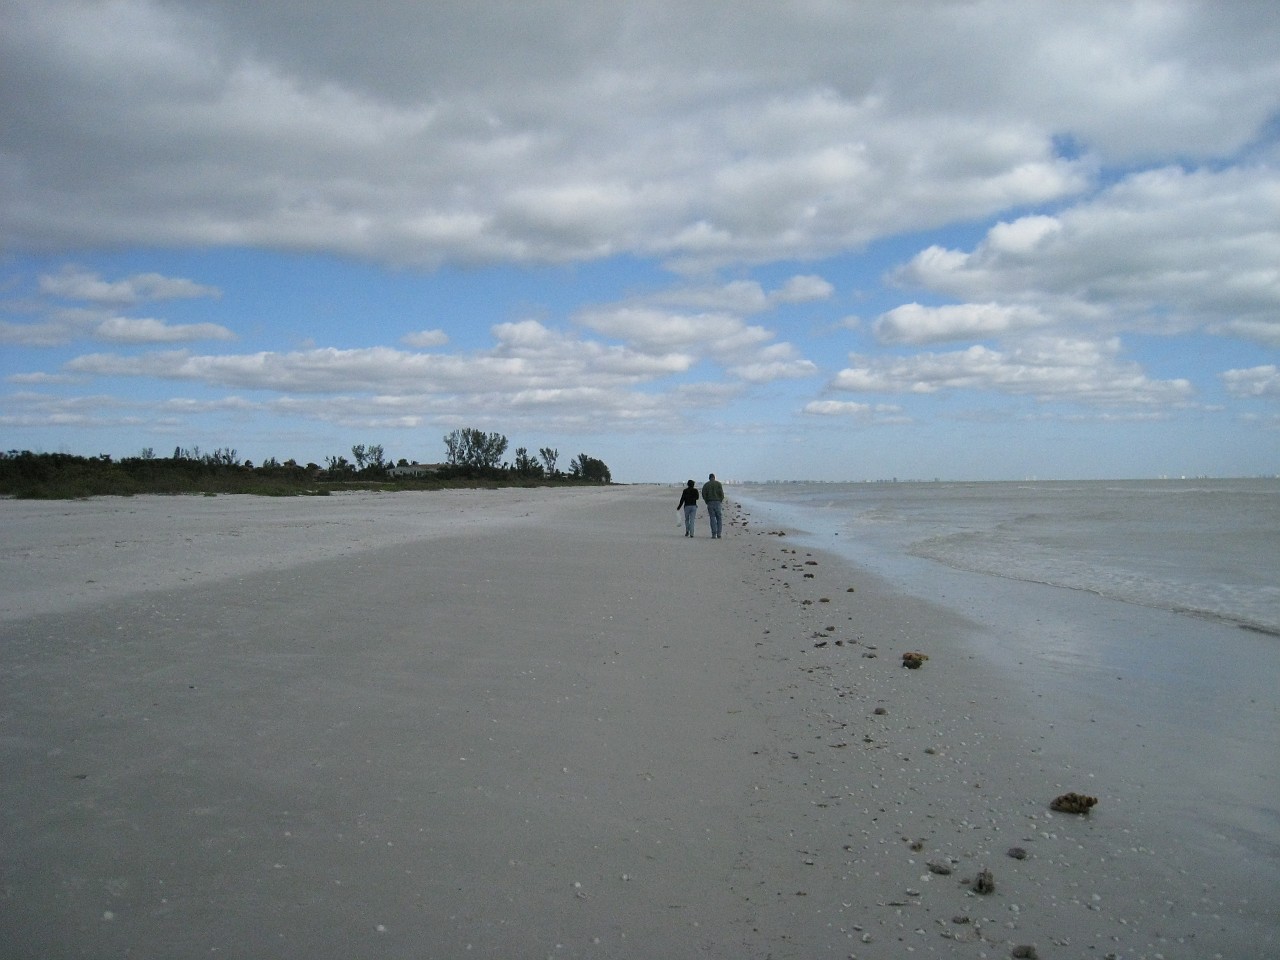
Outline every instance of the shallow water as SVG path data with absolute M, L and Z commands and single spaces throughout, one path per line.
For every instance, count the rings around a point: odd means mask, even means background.
M 904 556 L 914 556 L 979 573 L 1082 590 L 1131 603 L 1213 618 L 1280 636 L 1280 479 L 1247 480 L 829 484 L 764 484 L 734 488 L 742 497 L 762 503 L 818 536 L 829 532 L 841 539 L 825 545 L 861 563 L 901 576 L 910 569 L 897 562 Z

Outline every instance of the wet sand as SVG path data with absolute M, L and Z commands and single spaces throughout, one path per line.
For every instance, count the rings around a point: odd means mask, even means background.
M 278 500 L 240 497 L 107 499 L 73 503 L 0 502 L 0 675 L 3 841 L 0 953 L 7 956 L 465 957 L 1007 957 L 1034 949 L 1039 957 L 1261 957 L 1277 953 L 1276 871 L 1262 861 L 1245 884 L 1203 854 L 1195 827 L 1151 814 L 1137 769 L 1126 783 L 1101 783 L 1069 743 L 1037 725 L 1034 702 L 972 647 L 974 620 L 910 596 L 731 508 L 724 540 L 682 537 L 672 487 L 624 487 L 598 490 L 468 491 Z M 1073 790 L 1101 797 L 1088 817 L 1051 812 L 1052 797 Z M 929 653 L 919 671 L 900 666 L 907 650 Z M 974 892 L 983 869 L 995 889 Z

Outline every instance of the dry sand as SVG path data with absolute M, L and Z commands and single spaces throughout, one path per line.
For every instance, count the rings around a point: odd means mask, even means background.
M 724 540 L 682 538 L 674 487 L 360 495 L 291 500 L 224 497 L 0 503 L 0 738 L 3 856 L 0 862 L 0 955 L 6 957 L 606 957 L 651 958 L 972 957 L 1263 958 L 1279 954 L 1276 871 L 1265 862 L 1232 875 L 1177 823 L 1150 816 L 1141 791 L 1089 779 L 1067 743 L 1040 735 L 1032 703 L 963 641 L 975 626 L 731 511 Z M 1088 817 L 1050 812 L 1050 799 L 1072 789 L 1102 797 Z M 919 671 L 899 665 L 908 649 L 930 654 Z M 990 870 L 994 891 L 973 892 L 980 870 Z

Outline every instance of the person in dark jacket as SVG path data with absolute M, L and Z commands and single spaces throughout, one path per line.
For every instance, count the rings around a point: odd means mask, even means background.
M 721 538 L 722 528 L 722 507 L 724 499 L 724 490 L 720 483 L 712 472 L 701 490 L 702 498 L 706 505 L 712 538 Z
M 694 481 L 690 479 L 682 491 L 677 510 L 683 510 L 685 526 L 685 537 L 693 537 L 699 493 Z

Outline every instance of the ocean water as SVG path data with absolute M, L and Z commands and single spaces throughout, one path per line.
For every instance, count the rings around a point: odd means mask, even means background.
M 747 484 L 733 487 L 733 494 L 747 504 L 757 503 L 772 516 L 820 539 L 821 545 L 892 578 L 910 577 L 911 562 L 928 561 L 971 572 L 1089 592 L 1120 601 L 1223 621 L 1280 638 L 1280 479 L 1138 481 L 802 484 Z

